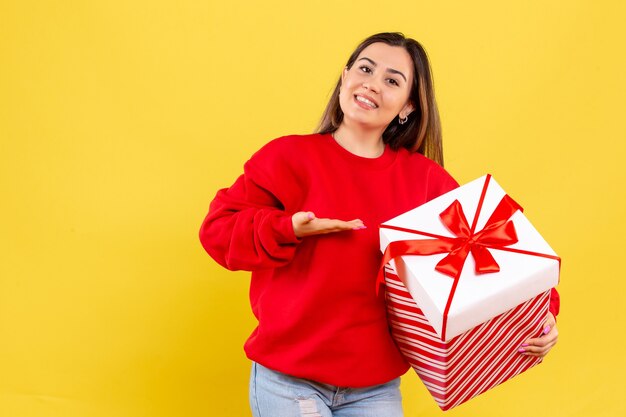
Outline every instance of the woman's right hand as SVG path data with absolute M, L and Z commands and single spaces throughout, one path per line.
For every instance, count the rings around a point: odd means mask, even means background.
M 344 221 L 335 219 L 320 218 L 316 218 L 314 213 L 310 212 L 297 212 L 292 217 L 292 224 L 296 237 L 300 238 L 313 235 L 330 233 L 351 230 L 356 230 L 365 229 L 366 227 L 360 219 L 356 219 L 348 221 Z

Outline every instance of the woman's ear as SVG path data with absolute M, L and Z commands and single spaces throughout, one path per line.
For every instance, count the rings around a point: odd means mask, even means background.
M 405 118 L 415 110 L 415 107 L 413 103 L 409 100 L 401 110 L 399 113 L 399 117 L 403 119 Z

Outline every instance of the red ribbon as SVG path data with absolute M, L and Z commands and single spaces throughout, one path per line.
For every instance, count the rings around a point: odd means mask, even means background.
M 560 260 L 558 257 L 505 247 L 518 241 L 514 225 L 510 218 L 517 210 L 523 211 L 522 207 L 507 195 L 503 197 L 481 231 L 475 232 L 476 225 L 484 200 L 491 176 L 487 175 L 471 227 L 464 214 L 461 204 L 456 200 L 439 215 L 445 226 L 457 237 L 448 237 L 394 226 L 382 225 L 380 227 L 428 236 L 435 239 L 409 240 L 391 242 L 385 250 L 377 278 L 377 292 L 385 280 L 384 267 L 390 260 L 399 256 L 410 255 L 428 255 L 448 253 L 436 266 L 436 270 L 453 278 L 454 282 L 444 311 L 442 329 L 442 340 L 445 340 L 447 317 L 463 266 L 468 255 L 472 252 L 476 265 L 476 273 L 481 274 L 501 271 L 499 266 L 487 248 L 506 250 Z

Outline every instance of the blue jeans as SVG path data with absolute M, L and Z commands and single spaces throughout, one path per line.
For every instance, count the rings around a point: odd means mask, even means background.
M 403 417 L 399 386 L 400 377 L 384 384 L 363 388 L 351 388 L 339 387 L 290 376 L 267 368 L 253 362 L 252 366 L 249 389 L 251 409 L 254 417 Z

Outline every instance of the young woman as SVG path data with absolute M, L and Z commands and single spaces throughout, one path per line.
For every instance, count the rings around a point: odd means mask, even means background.
M 276 138 L 254 154 L 244 167 L 244 172 L 230 188 L 219 190 L 201 227 L 200 239 L 207 252 L 226 269 L 252 271 L 250 297 L 252 309 L 259 322 L 244 346 L 247 355 L 253 362 L 250 384 L 250 404 L 255 417 L 328 416 L 391 417 L 402 416 L 399 378 L 409 368 L 389 334 L 383 297 L 376 297 L 375 281 L 380 259 L 377 225 L 459 186 L 443 168 L 441 132 L 428 58 L 421 44 L 398 33 L 379 33 L 364 40 L 350 56 L 325 111 L 317 133 Z M 545 336 L 528 341 L 520 354 L 545 355 L 557 340 L 553 314 L 558 312 L 558 295 L 554 292 Z

